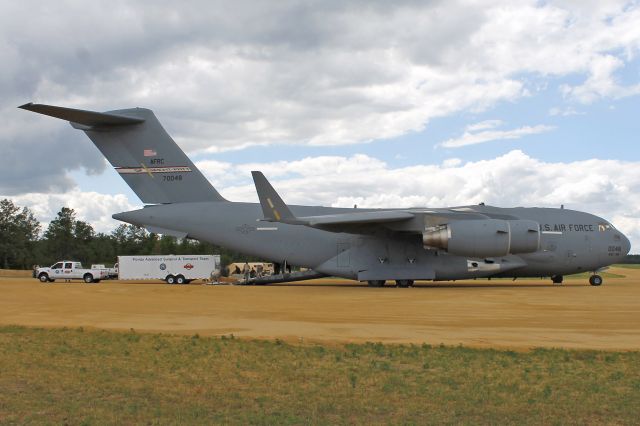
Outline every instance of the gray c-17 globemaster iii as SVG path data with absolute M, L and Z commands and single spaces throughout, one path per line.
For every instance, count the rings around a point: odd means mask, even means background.
M 387 280 L 394 280 L 398 287 L 410 287 L 415 280 L 452 280 L 499 277 L 550 277 L 554 283 L 561 283 L 563 275 L 592 271 L 589 281 L 591 285 L 601 285 L 602 279 L 596 272 L 622 259 L 630 249 L 630 241 L 608 221 L 588 213 L 560 208 L 501 208 L 483 205 L 474 205 L 448 208 L 366 209 L 286 205 L 261 172 L 252 172 L 260 203 L 231 202 L 223 198 L 165 131 L 151 110 L 140 108 L 117 110 L 104 113 L 29 103 L 20 108 L 69 121 L 73 127 L 84 131 L 146 206 L 142 209 L 114 214 L 114 219 L 145 227 L 152 232 L 202 240 L 275 262 L 283 272 L 275 277 L 256 279 L 255 283 L 279 282 L 324 276 L 335 276 L 367 282 L 371 287 L 383 286 Z M 285 264 L 306 267 L 310 271 L 287 274 Z

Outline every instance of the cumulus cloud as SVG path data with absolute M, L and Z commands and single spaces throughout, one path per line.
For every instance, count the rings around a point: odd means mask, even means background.
M 491 120 L 468 126 L 463 135 L 457 138 L 453 138 L 443 141 L 438 145 L 447 148 L 457 148 L 465 146 L 500 140 L 518 139 L 524 136 L 542 133 L 554 129 L 554 127 L 545 125 L 525 126 L 519 128 L 508 130 L 480 130 L 483 129 L 490 129 L 500 124 L 500 120 Z
M 125 195 L 120 194 L 114 195 L 103 194 L 90 191 L 83 191 L 76 188 L 70 191 L 58 194 L 42 193 L 31 193 L 20 195 L 0 195 L 0 199 L 8 198 L 21 207 L 25 206 L 31 209 L 38 220 L 44 224 L 44 230 L 49 222 L 54 219 L 62 207 L 69 207 L 75 210 L 78 219 L 89 222 L 97 232 L 111 232 L 120 222 L 112 219 L 111 215 L 117 212 L 126 211 L 141 207 L 130 202 Z
M 466 131 L 470 132 L 474 132 L 484 130 L 490 129 L 501 126 L 503 124 L 504 124 L 502 120 L 493 119 L 495 120 L 487 120 L 466 126 Z
M 560 107 L 554 107 L 550 108 L 549 113 L 550 116 L 565 116 L 584 115 L 584 112 L 581 112 L 577 110 L 573 107 L 571 106 L 570 106 L 562 108 Z
M 561 91 L 565 96 L 574 98 L 582 103 L 587 104 L 591 103 L 600 98 L 610 97 L 616 99 L 623 98 L 640 94 L 640 84 L 625 86 L 618 84 L 613 73 L 624 66 L 624 62 L 619 58 L 612 55 L 605 55 L 594 58 L 589 65 L 590 69 L 590 74 L 587 80 L 583 84 L 575 86 L 567 85 L 561 85 Z
M 567 97 L 581 102 L 639 94 L 638 86 L 622 86 L 614 78 L 637 54 L 640 46 L 640 7 L 625 1 L 580 2 L 552 1 L 545 2 L 471 1 L 396 2 L 328 1 L 312 3 L 291 0 L 277 3 L 245 1 L 224 2 L 194 1 L 179 5 L 164 1 L 113 1 L 90 2 L 64 1 L 49 4 L 36 1 L 5 2 L 0 20 L 0 82 L 0 143 L 11 165 L 0 174 L 0 183 L 15 176 L 15 184 L 37 191 L 54 191 L 74 186 L 65 175 L 68 170 L 83 168 L 99 172 L 104 164 L 91 148 L 73 145 L 73 136 L 49 118 L 35 116 L 14 107 L 30 100 L 101 110 L 133 106 L 152 107 L 169 130 L 186 150 L 217 151 L 272 144 L 340 145 L 386 139 L 424 129 L 429 120 L 463 111 L 486 109 L 498 103 L 532 95 L 528 75 L 540 80 L 561 76 L 578 76 L 578 83 L 561 88 Z M 46 161 L 55 157 L 70 156 L 67 162 Z M 36 177 L 46 168 L 51 179 Z M 28 165 L 20 159 L 26 155 L 34 158 Z M 12 185 L 6 183 L 1 192 L 9 192 Z M 27 179 L 36 166 L 34 180 Z

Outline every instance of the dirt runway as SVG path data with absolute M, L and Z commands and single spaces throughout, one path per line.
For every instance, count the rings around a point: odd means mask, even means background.
M 223 286 L 147 284 L 124 283 L 115 281 L 89 285 L 80 282 L 43 284 L 31 278 L 0 277 L 0 324 L 54 327 L 84 327 L 184 334 L 217 335 L 230 334 L 241 337 L 310 342 L 354 342 L 373 341 L 402 343 L 461 344 L 470 346 L 519 348 L 550 347 L 640 350 L 640 269 L 612 268 L 609 270 L 626 278 L 607 278 L 601 287 L 589 287 L 586 278 L 566 280 L 563 286 L 552 286 L 548 280 L 484 280 L 449 283 L 421 283 L 413 288 L 369 288 L 356 282 L 321 280 L 285 285 L 259 286 Z

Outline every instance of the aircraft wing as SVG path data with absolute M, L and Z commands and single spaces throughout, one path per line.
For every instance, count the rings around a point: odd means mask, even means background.
M 266 221 L 279 222 L 300 225 L 337 232 L 354 232 L 373 225 L 407 221 L 415 218 L 414 214 L 404 211 L 395 210 L 379 211 L 370 211 L 316 216 L 296 217 L 284 202 L 262 173 L 258 171 L 252 171 L 252 174 L 262 209 Z
M 340 225 L 381 223 L 402 221 L 412 219 L 416 216 L 412 213 L 401 211 L 372 211 L 368 212 L 362 212 L 319 216 L 301 217 L 298 220 L 310 226 L 317 227 Z
M 264 216 L 263 220 L 311 227 L 333 232 L 342 232 L 367 234 L 379 232 L 383 227 L 388 230 L 401 232 L 422 233 L 426 226 L 435 226 L 452 221 L 488 219 L 489 217 L 481 213 L 473 211 L 467 208 L 439 209 L 435 210 L 425 209 L 387 210 L 362 211 L 314 216 L 298 217 L 294 215 L 262 173 L 258 171 L 252 171 L 252 174 Z

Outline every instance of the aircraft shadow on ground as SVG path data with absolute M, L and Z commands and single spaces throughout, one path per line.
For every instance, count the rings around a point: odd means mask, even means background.
M 545 289 L 551 287 L 562 287 L 567 285 L 559 286 L 555 286 L 551 284 L 533 284 L 503 283 L 479 283 L 467 284 L 469 283 L 459 284 L 452 283 L 444 284 L 428 284 L 418 283 L 411 288 L 421 289 L 444 289 L 487 288 L 538 288 Z M 324 287 L 369 288 L 365 283 L 307 283 L 303 284 L 299 283 L 278 283 L 276 284 L 269 284 L 263 286 L 280 287 L 310 287 L 319 288 Z M 383 287 L 374 289 L 381 290 L 386 289 L 399 288 L 394 285 L 387 284 Z M 571 284 L 569 286 L 573 287 L 582 285 Z

